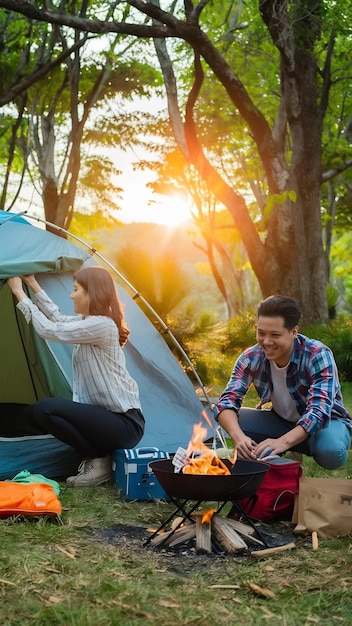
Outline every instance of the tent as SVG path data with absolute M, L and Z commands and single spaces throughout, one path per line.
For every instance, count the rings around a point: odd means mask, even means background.
M 74 314 L 70 296 L 73 284 L 72 273 L 86 264 L 96 264 L 89 251 L 35 225 L 20 215 L 0 211 L 0 447 L 0 479 L 12 478 L 16 473 L 24 469 L 51 477 L 64 477 L 76 472 L 80 459 L 73 449 L 50 435 L 30 432 L 22 414 L 26 406 L 45 396 L 71 397 L 72 368 L 71 361 L 73 346 L 42 340 L 25 321 L 6 283 L 7 277 L 35 273 L 42 286 L 65 314 Z M 125 348 L 127 367 L 139 384 L 142 409 L 146 419 L 146 431 L 138 447 L 154 447 L 173 454 L 179 446 L 186 446 L 192 434 L 194 424 L 200 421 L 204 407 L 188 377 L 157 330 L 126 290 L 118 283 L 119 296 L 124 306 L 126 320 L 131 330 L 130 338 Z

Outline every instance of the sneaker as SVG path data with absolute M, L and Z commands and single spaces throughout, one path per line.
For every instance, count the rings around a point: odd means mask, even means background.
M 78 474 L 75 476 L 71 476 L 66 479 L 67 485 L 73 487 L 89 487 L 101 484 L 110 480 L 112 476 L 112 460 L 110 455 L 107 456 L 83 460 L 78 469 Z

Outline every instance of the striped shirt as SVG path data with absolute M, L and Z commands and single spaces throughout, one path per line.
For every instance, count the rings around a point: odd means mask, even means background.
M 20 301 L 17 305 L 18 309 L 23 313 L 27 322 L 31 322 L 37 334 L 45 339 L 58 342 L 75 344 L 72 357 L 73 371 L 73 401 L 100 406 L 114 412 L 126 412 L 132 408 L 140 409 L 139 392 L 137 383 L 129 374 L 127 370 L 123 351 L 119 344 L 118 330 L 114 321 L 109 317 L 96 315 L 84 317 L 80 315 L 68 316 L 63 314 L 43 290 L 34 295 L 34 303 L 28 297 Z
M 333 355 L 330 349 L 319 341 L 308 338 L 299 333 L 294 339 L 293 350 L 287 372 L 286 382 L 288 391 L 296 407 L 299 417 L 297 424 L 303 427 L 310 436 L 328 424 L 331 418 L 342 419 L 352 431 L 352 421 L 343 403 L 337 368 Z M 220 396 L 215 408 L 215 418 L 217 419 L 220 412 L 226 409 L 231 409 L 238 412 L 252 382 L 260 399 L 259 406 L 271 401 L 272 386 L 270 363 L 260 346 L 257 344 L 242 353 L 235 363 L 231 376 L 226 388 Z

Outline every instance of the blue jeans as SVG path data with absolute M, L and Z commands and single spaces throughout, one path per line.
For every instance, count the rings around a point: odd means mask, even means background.
M 341 419 L 332 419 L 327 427 L 320 430 L 315 434 L 296 446 L 292 447 L 293 451 L 300 452 L 313 457 L 318 464 L 323 467 L 330 470 L 340 467 L 346 463 L 348 456 L 348 452 L 351 442 L 351 434 L 347 425 Z M 244 433 L 258 443 L 268 438 L 278 438 L 291 430 L 295 427 L 295 423 L 289 422 L 281 417 L 272 410 L 267 410 L 248 408 L 242 407 L 239 412 L 239 424 Z

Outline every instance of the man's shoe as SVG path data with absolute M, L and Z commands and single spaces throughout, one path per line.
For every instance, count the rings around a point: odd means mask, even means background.
M 103 457 L 99 457 L 92 459 L 87 459 L 83 460 L 78 469 L 78 474 L 75 476 L 71 476 L 66 479 L 67 485 L 71 487 L 89 487 L 98 485 L 108 481 L 112 478 L 112 460 L 110 455 Z

